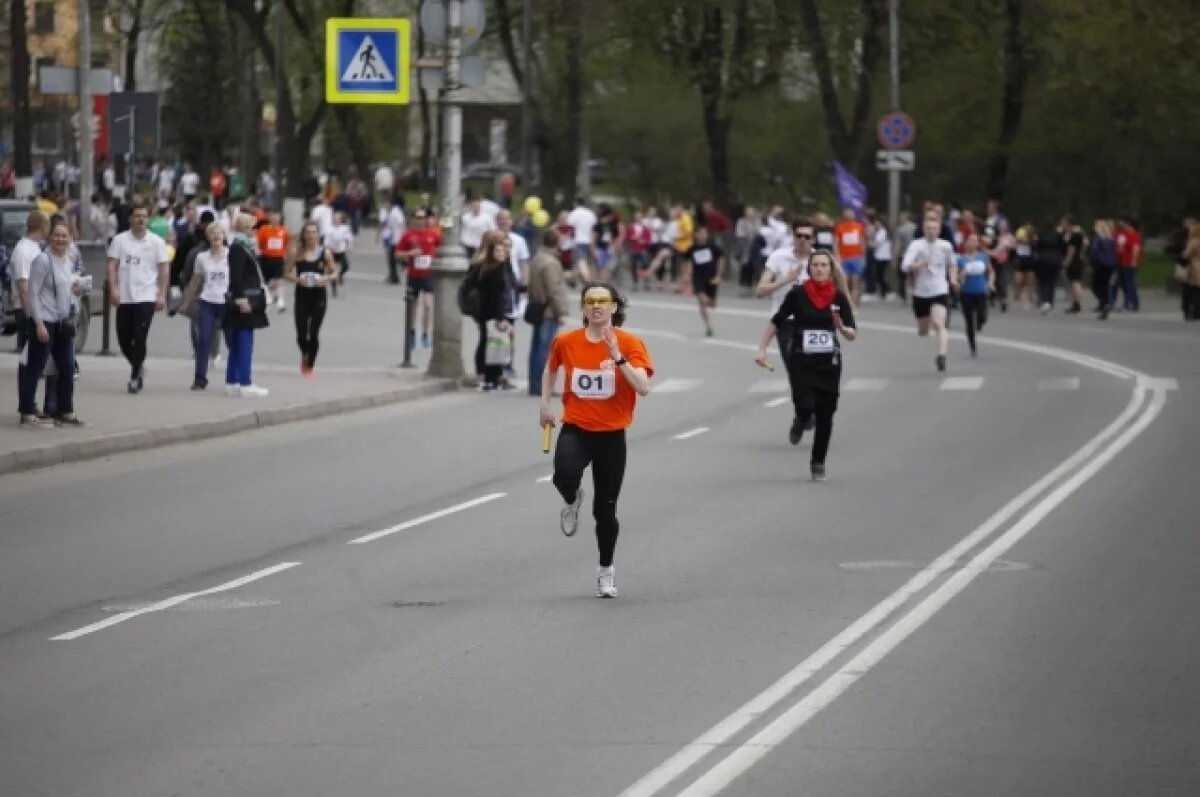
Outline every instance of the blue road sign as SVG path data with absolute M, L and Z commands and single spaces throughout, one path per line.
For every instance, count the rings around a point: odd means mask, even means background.
M 877 126 L 878 141 L 883 148 L 890 150 L 907 150 L 911 148 L 915 140 L 916 126 L 912 118 L 907 114 L 901 111 L 893 111 L 881 117 Z
M 407 104 L 409 100 L 409 21 L 405 19 L 374 19 L 339 18 L 327 20 L 326 32 L 326 100 L 332 103 L 389 104 Z

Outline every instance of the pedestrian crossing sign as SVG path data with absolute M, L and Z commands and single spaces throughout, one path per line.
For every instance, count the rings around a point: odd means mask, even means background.
M 357 104 L 408 104 L 410 97 L 410 22 L 406 19 L 362 18 L 329 18 L 326 24 L 326 52 L 325 57 L 326 101 L 330 103 Z

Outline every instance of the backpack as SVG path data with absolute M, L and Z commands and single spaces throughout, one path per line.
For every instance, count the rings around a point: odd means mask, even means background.
M 459 310 L 465 316 L 478 319 L 482 312 L 482 298 L 478 278 L 478 266 L 472 266 L 464 277 L 458 288 L 457 299 Z

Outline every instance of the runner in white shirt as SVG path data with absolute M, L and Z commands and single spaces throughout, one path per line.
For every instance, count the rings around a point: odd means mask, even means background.
M 334 215 L 332 207 L 329 200 L 323 198 L 321 202 L 312 209 L 310 213 L 310 219 L 317 224 L 318 228 L 322 237 L 322 243 L 328 246 L 329 242 L 324 240 L 334 226 Z
M 165 308 L 169 275 L 167 245 L 162 238 L 147 230 L 148 208 L 138 201 L 132 206 L 129 230 L 114 237 L 108 249 L 107 268 L 111 303 L 117 307 L 115 326 L 119 345 L 131 368 L 128 392 L 135 395 L 143 389 L 143 364 L 146 358 L 148 332 L 156 311 Z
M 594 229 L 598 220 L 596 214 L 587 207 L 585 200 L 581 197 L 576 197 L 575 206 L 568 216 L 568 221 L 573 231 L 573 246 L 574 252 L 573 263 L 589 263 L 593 245 Z
M 482 242 L 484 234 L 495 227 L 495 216 L 487 213 L 483 207 L 481 198 L 471 197 L 468 201 L 468 205 L 462 216 L 462 223 L 460 233 L 460 243 L 466 249 L 468 260 L 472 259 Z
M 190 164 L 185 164 L 184 171 L 180 179 L 181 191 L 185 201 L 191 201 L 195 199 L 199 188 L 200 178 Z
M 324 243 L 330 250 L 338 267 L 339 279 L 331 285 L 334 298 L 338 295 L 338 285 L 344 286 L 345 273 L 351 268 L 348 253 L 353 249 L 354 235 L 345 213 L 339 211 L 335 214 L 333 225 L 324 238 Z
M 905 252 L 902 263 L 902 272 L 916 276 L 913 287 L 913 309 L 918 325 L 918 334 L 923 337 L 928 335 L 931 324 L 935 334 L 936 356 L 935 363 L 938 371 L 945 371 L 949 336 L 946 324 L 950 293 L 957 290 L 957 276 L 955 254 L 950 243 L 939 238 L 941 222 L 937 215 L 926 215 L 923 227 L 924 236 L 913 241 Z
M 376 236 L 377 242 L 382 242 L 388 267 L 388 275 L 385 281 L 389 284 L 399 284 L 400 280 L 396 260 L 395 249 L 403 236 L 406 226 L 406 219 L 401 206 L 389 200 L 380 206 L 379 217 L 379 225 Z
M 161 199 L 170 200 L 174 191 L 175 176 L 174 169 L 168 166 L 160 169 L 157 180 L 158 194 Z

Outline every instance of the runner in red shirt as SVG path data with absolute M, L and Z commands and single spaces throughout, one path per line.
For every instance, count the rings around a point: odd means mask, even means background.
M 416 329 L 421 329 L 421 346 L 427 349 L 432 345 L 430 339 L 433 311 L 433 289 L 432 266 L 434 257 L 441 242 L 441 229 L 435 224 L 430 224 L 427 212 L 418 208 L 413 215 L 411 225 L 396 245 L 396 255 L 406 268 L 408 290 L 417 303 L 414 313 L 414 339 Z
M 640 210 L 634 212 L 633 221 L 624 228 L 624 245 L 630 256 L 630 268 L 635 291 L 639 286 L 639 279 L 643 280 L 643 286 L 648 290 L 648 281 L 640 277 L 641 272 L 649 265 L 649 248 L 654 242 L 653 234 L 650 228 L 645 222 L 645 214 Z
M 1132 221 L 1124 219 L 1117 223 L 1115 238 L 1117 251 L 1119 283 L 1124 295 L 1124 310 L 1136 313 L 1140 308 L 1140 298 L 1138 289 L 1137 274 L 1142 261 L 1143 240 Z

